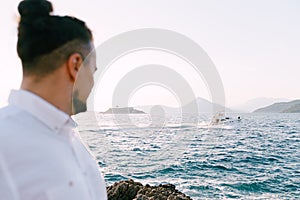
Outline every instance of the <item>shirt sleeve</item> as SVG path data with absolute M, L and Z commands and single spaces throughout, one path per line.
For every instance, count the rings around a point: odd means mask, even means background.
M 3 157 L 0 152 L 0 195 L 1 199 L 10 200 L 20 200 L 15 185 L 7 167 L 4 157 Z

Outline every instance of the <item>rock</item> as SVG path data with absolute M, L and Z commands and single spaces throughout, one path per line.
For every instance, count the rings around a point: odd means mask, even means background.
M 108 200 L 190 200 L 192 199 L 188 196 L 182 193 L 176 189 L 175 185 L 171 184 L 161 184 L 158 186 L 151 186 L 147 183 L 144 187 L 141 183 L 137 182 L 134 182 L 131 178 L 130 180 L 117 182 L 115 183 L 111 186 L 107 187 Z

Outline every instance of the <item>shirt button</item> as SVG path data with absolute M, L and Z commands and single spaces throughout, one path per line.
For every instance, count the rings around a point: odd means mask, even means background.
M 70 181 L 69 184 L 70 187 L 74 186 L 73 185 L 73 181 Z

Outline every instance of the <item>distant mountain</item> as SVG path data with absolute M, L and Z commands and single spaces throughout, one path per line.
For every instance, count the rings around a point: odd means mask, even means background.
M 262 98 L 258 98 L 252 99 L 246 102 L 245 104 L 235 107 L 235 109 L 246 112 L 253 112 L 255 110 L 259 108 L 265 107 L 271 105 L 275 103 L 282 102 L 286 102 L 290 101 L 289 99 L 279 98 L 268 98 L 260 97 Z
M 232 110 L 223 106 L 216 104 L 213 103 L 203 98 L 198 97 L 198 98 L 184 106 L 183 105 L 183 110 L 184 110 L 188 113 L 193 113 L 194 111 L 194 106 L 192 106 L 196 103 L 197 106 L 198 104 L 198 111 L 201 113 L 212 113 L 213 111 L 214 106 L 216 110 L 219 111 L 223 111 L 225 110 L 227 112 L 233 112 Z
M 293 105 L 287 109 L 282 112 L 284 113 L 300 113 L 300 103 Z
M 203 98 L 200 98 L 200 97 L 196 99 L 181 107 L 172 107 L 161 105 L 161 106 L 167 114 L 177 114 L 182 112 L 182 111 L 186 113 L 194 113 L 195 109 L 194 105 L 198 105 L 198 112 L 201 113 L 212 113 L 213 111 L 213 106 L 215 105 L 216 110 L 220 111 L 224 111 L 224 107 L 220 105 L 214 104 L 211 102 Z M 148 105 L 146 106 L 136 106 L 136 108 L 142 110 L 147 113 L 150 113 L 151 109 L 154 106 L 152 105 Z M 226 113 L 227 112 L 233 112 L 231 109 L 227 108 L 225 108 Z
M 285 102 L 276 103 L 266 107 L 260 108 L 254 111 L 256 113 L 300 113 L 300 100 L 293 100 L 295 101 Z
M 135 106 L 135 108 L 141 110 L 146 113 L 150 113 L 152 108 L 157 106 L 161 107 L 164 111 L 165 113 L 172 114 L 176 114 L 180 113 L 180 109 L 176 107 L 172 107 L 163 105 L 138 105 L 140 106 Z

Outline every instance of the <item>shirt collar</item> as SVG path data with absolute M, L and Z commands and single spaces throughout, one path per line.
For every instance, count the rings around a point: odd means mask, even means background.
M 8 100 L 9 104 L 14 105 L 30 113 L 31 114 L 46 125 L 51 129 L 55 131 L 56 131 L 60 130 L 63 126 L 68 125 L 73 128 L 74 128 L 76 124 L 70 116 L 64 112 L 60 110 L 48 102 L 37 95 L 29 91 L 25 90 L 12 90 L 11 92 Z

